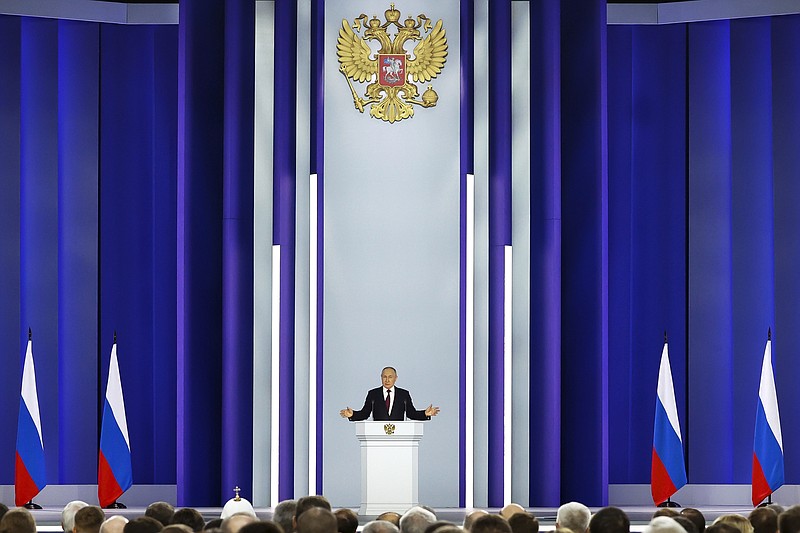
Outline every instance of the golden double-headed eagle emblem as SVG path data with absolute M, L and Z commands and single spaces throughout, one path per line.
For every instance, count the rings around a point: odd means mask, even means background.
M 338 37 L 337 53 L 340 66 L 339 71 L 344 75 L 352 94 L 355 108 L 362 113 L 369 104 L 371 117 L 392 123 L 414 116 L 414 104 L 426 108 L 435 106 L 439 97 L 430 84 L 419 99 L 418 82 L 427 83 L 440 74 L 446 62 L 448 46 L 442 20 L 434 24 L 426 15 L 420 14 L 415 19 L 410 16 L 400 23 L 401 13 L 390 3 L 390 8 L 384 12 L 386 20 L 383 24 L 375 15 L 369 20 L 364 13 L 354 19 L 352 25 L 344 18 Z M 358 95 L 353 82 L 362 83 L 368 82 L 363 98 Z M 375 54 L 367 41 L 377 41 L 380 47 Z M 417 42 L 410 55 L 405 47 L 408 41 Z

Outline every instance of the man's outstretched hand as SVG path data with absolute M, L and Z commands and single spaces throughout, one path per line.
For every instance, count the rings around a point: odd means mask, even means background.
M 440 408 L 439 407 L 435 407 L 431 404 L 427 409 L 426 407 L 425 414 L 427 416 L 436 416 L 440 412 Z
M 344 418 L 348 418 L 352 416 L 353 414 L 353 410 L 348 407 L 340 411 L 340 416 Z

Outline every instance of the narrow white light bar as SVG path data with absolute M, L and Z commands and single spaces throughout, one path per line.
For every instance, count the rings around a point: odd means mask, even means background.
M 512 451 L 511 447 L 512 441 L 512 320 L 512 246 L 508 245 L 504 249 L 504 340 L 503 344 L 504 360 L 504 440 L 503 466 L 504 470 L 503 483 L 503 504 L 511 503 L 511 467 Z
M 281 276 L 280 245 L 272 245 L 272 292 L 271 335 L 271 409 L 270 418 L 271 422 L 270 485 L 270 496 L 271 506 L 275 507 L 279 502 L 278 490 L 279 468 L 279 451 L 280 393 L 279 386 L 280 378 L 280 290 Z
M 317 422 L 317 411 L 316 407 L 317 399 L 317 363 L 316 359 L 317 347 L 317 225 L 318 218 L 317 207 L 317 196 L 318 178 L 317 174 L 311 174 L 309 188 L 309 363 L 309 372 L 308 455 L 309 459 L 308 472 L 308 494 L 316 494 L 317 440 L 316 426 Z
M 474 508 L 474 278 L 475 218 L 475 174 L 466 174 L 466 269 L 465 320 L 466 324 L 465 339 L 465 472 L 465 508 Z

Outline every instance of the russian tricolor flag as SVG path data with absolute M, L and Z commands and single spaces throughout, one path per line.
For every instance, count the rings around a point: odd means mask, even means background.
M 687 482 L 681 433 L 680 429 L 671 370 L 668 354 L 668 345 L 665 339 L 662 352 L 658 380 L 652 456 L 651 479 L 651 490 L 654 502 L 657 505 L 665 501 Z
M 756 415 L 752 475 L 752 496 L 753 506 L 757 505 L 784 483 L 784 461 L 781 429 L 776 390 L 772 366 L 771 345 L 771 332 L 769 332 L 763 359 L 759 390 L 759 398 Z
M 46 474 L 41 422 L 36 384 L 30 329 L 23 368 L 16 448 L 15 471 L 15 502 L 17 506 L 21 506 L 32 500 L 42 489 L 46 484 Z
M 132 486 L 132 474 L 130 446 L 117 354 L 116 333 L 115 341 L 112 347 L 107 387 L 102 418 L 98 473 L 98 496 L 101 507 L 107 507 L 115 502 L 126 490 Z

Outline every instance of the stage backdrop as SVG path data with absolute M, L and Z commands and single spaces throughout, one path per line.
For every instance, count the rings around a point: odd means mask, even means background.
M 425 434 L 420 447 L 420 501 L 435 506 L 458 506 L 459 324 L 459 2 L 452 0 L 434 3 L 418 1 L 403 2 L 400 21 L 425 13 L 433 22 L 443 20 L 449 48 L 444 71 L 431 83 L 440 97 L 436 108 L 415 107 L 415 117 L 390 124 L 355 111 L 350 90 L 338 67 L 335 43 L 344 18 L 351 22 L 362 13 L 385 20 L 373 2 L 326 1 L 325 30 L 324 286 L 324 338 L 323 491 L 336 507 L 360 503 L 360 460 L 354 425 L 339 416 L 338 411 L 347 406 L 361 408 L 367 389 L 379 386 L 381 368 L 391 364 L 398 370 L 397 386 L 409 389 L 418 409 L 433 403 L 443 408 L 441 414 L 425 425 Z M 421 94 L 430 84 L 419 84 Z M 363 85 L 355 89 L 363 96 Z

